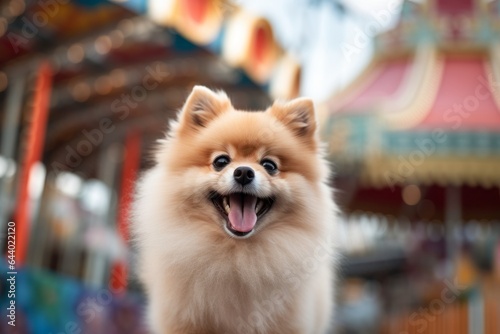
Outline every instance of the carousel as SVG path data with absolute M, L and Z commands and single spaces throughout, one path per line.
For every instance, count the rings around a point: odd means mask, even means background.
M 478 234 L 485 238 L 499 232 L 500 224 L 500 1 L 489 2 L 468 0 L 452 1 L 431 0 L 423 2 L 403 1 L 401 18 L 394 28 L 377 36 L 374 42 L 374 56 L 363 72 L 344 89 L 334 95 L 322 106 L 322 135 L 329 145 L 328 154 L 334 165 L 339 202 L 349 221 L 363 219 L 403 235 L 399 253 L 380 252 L 375 248 L 351 258 L 354 264 L 360 261 L 363 266 L 347 266 L 348 275 L 375 276 L 387 270 L 406 271 L 410 265 L 404 260 L 420 229 L 434 231 L 433 251 L 444 270 L 440 277 L 457 277 L 468 285 L 475 281 L 463 256 L 464 248 L 471 247 Z M 471 319 L 473 311 L 460 304 L 440 320 L 436 328 L 417 332 L 438 333 L 438 327 L 460 323 L 454 334 L 467 329 L 468 323 L 480 324 L 486 333 L 493 333 L 498 324 L 492 315 Z M 390 329 L 411 332 L 420 329 L 408 323 L 411 318 L 406 313 Z M 499 307 L 488 291 L 483 295 L 486 315 Z M 488 248 L 490 262 L 500 266 L 500 248 L 498 244 Z M 497 292 L 500 280 L 497 269 L 496 276 L 490 277 Z M 386 245 L 380 245 L 379 249 L 387 249 Z

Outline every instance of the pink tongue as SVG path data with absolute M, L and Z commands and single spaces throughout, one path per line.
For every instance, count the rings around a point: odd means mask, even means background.
M 256 224 L 257 218 L 255 210 L 256 203 L 257 199 L 255 196 L 249 195 L 234 194 L 229 197 L 230 211 L 228 216 L 232 228 L 239 232 L 248 232 L 252 230 Z

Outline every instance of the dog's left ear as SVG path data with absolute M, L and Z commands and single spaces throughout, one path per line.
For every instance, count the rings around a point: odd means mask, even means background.
M 285 103 L 277 101 L 273 105 L 270 111 L 273 115 L 297 135 L 297 136 L 309 139 L 313 139 L 316 129 L 316 121 L 313 101 L 308 98 L 298 98 Z
M 223 113 L 230 109 L 231 105 L 230 100 L 224 92 L 215 92 L 204 86 L 194 86 L 194 87 L 182 109 L 179 119 L 179 124 L 181 129 L 187 129 L 187 128 L 196 130 L 202 127 L 206 127 L 208 123 Z

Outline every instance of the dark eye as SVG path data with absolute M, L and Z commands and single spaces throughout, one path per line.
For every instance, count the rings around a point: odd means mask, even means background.
M 222 170 L 222 169 L 230 163 L 230 158 L 226 155 L 220 155 L 214 159 L 213 164 L 214 168 L 218 171 Z
M 268 173 L 272 175 L 272 174 L 276 173 L 278 169 L 276 163 L 271 160 L 267 159 L 265 159 L 261 161 L 261 165 L 265 168 Z

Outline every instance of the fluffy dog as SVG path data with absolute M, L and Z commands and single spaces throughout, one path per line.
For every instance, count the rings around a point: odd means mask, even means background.
M 149 298 L 148 315 L 152 332 L 159 334 L 216 334 L 279 333 L 287 334 L 328 333 L 333 310 L 334 254 L 333 230 L 336 210 L 328 183 L 328 167 L 321 154 L 313 103 L 310 99 L 301 98 L 286 102 L 276 102 L 265 111 L 254 112 L 235 110 L 226 94 L 196 85 L 156 153 L 156 165 L 143 176 L 139 183 L 134 207 L 133 232 L 138 249 L 139 276 Z

